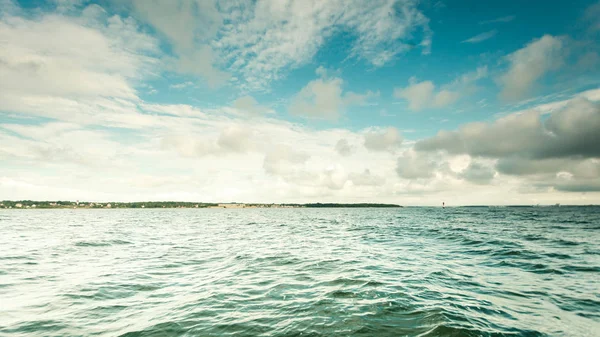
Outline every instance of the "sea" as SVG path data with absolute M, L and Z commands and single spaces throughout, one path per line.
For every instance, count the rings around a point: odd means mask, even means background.
M 420 336 L 600 336 L 600 207 L 408 207 L 389 209 L 361 209 L 339 208 L 313 209 L 108 209 L 0 210 L 0 336 Z

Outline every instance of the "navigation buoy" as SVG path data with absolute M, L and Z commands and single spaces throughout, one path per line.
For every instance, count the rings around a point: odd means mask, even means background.
M 443 202 L 442 205 L 443 208 L 445 208 L 445 202 Z

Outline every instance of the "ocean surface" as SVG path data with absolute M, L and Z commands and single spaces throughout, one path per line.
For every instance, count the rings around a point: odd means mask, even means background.
M 600 336 L 600 207 L 478 208 L 324 209 L 226 209 L 0 210 L 0 336 L 580 336 Z

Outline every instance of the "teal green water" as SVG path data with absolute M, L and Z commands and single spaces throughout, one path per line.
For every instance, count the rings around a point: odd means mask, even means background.
M 0 336 L 600 336 L 600 207 L 550 207 L 546 208 L 481 208 L 309 209 L 12 210 L 0 211 Z

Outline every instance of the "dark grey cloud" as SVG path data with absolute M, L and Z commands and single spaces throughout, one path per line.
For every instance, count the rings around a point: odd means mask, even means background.
M 539 190 L 545 190 L 547 191 L 552 189 L 556 191 L 567 192 L 576 192 L 580 193 L 591 192 L 600 192 L 600 176 L 593 178 L 586 178 L 576 177 L 569 174 L 560 174 L 550 177 L 539 177 L 533 181 L 532 187 Z
M 503 175 L 523 177 L 529 186 L 538 189 L 551 189 L 567 192 L 585 192 L 598 191 L 600 178 L 600 104 L 583 98 L 575 98 L 563 108 L 547 116 L 534 111 L 511 115 L 500 119 L 492 123 L 470 123 L 454 131 L 440 131 L 436 136 L 417 142 L 415 146 L 416 153 L 435 153 L 439 151 L 451 154 L 467 154 L 475 158 L 487 158 L 496 160 L 495 168 L 487 167 L 474 163 L 457 176 L 473 183 L 484 184 L 489 183 L 494 177 L 494 170 Z M 429 171 L 424 166 L 422 175 L 427 175 Z
M 445 151 L 452 154 L 467 154 L 474 156 L 493 158 L 518 157 L 537 159 L 573 157 L 600 157 L 600 104 L 588 100 L 584 98 L 577 98 L 568 103 L 564 108 L 553 113 L 547 118 L 534 111 L 508 116 L 491 123 L 470 123 L 455 131 L 441 131 L 434 137 L 417 142 L 414 148 L 418 151 Z
M 494 179 L 495 175 L 495 170 L 491 167 L 475 162 L 471 162 L 465 170 L 459 174 L 459 177 L 472 183 L 483 185 L 488 184 Z
M 600 192 L 600 183 L 597 179 L 592 181 L 577 181 L 561 182 L 557 183 L 552 186 L 555 190 L 566 192 Z

